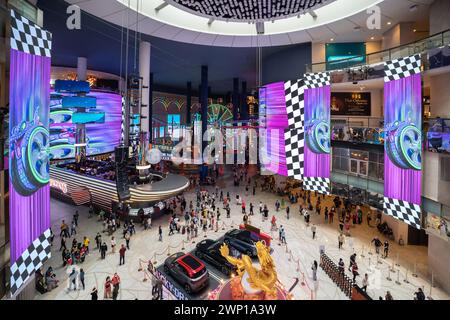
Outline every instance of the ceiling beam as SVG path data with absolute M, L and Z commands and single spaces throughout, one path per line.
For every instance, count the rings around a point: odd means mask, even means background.
M 209 19 L 207 24 L 209 25 L 207 26 L 211 26 L 211 24 L 216 20 L 213 18 L 211 18 Z

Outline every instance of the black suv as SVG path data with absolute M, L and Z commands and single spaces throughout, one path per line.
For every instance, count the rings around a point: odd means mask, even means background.
M 220 252 L 220 248 L 223 243 L 218 241 L 214 241 L 209 239 L 207 239 L 200 242 L 196 245 L 196 249 L 195 254 L 198 258 L 202 259 L 210 264 L 219 270 L 224 274 L 228 276 L 232 274 L 236 270 L 235 266 L 230 263 L 222 256 Z
M 224 242 L 228 245 L 234 248 L 243 254 L 247 255 L 252 258 L 257 256 L 257 250 L 254 244 L 260 240 L 253 236 L 251 232 L 247 230 L 243 230 L 233 229 L 225 234 L 224 238 Z

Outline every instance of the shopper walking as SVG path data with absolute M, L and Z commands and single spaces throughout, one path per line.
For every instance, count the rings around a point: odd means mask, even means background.
M 115 253 L 116 242 L 114 237 L 114 235 L 111 239 L 110 245 L 111 243 L 112 254 L 116 254 Z
M 59 251 L 62 251 L 64 248 L 64 250 L 68 249 L 66 247 L 66 242 L 65 237 L 63 234 L 61 237 L 61 242 Z
M 159 241 L 162 242 L 163 240 L 163 233 L 162 228 L 163 227 L 159 226 L 159 231 L 158 229 L 159 235 Z
M 113 300 L 117 300 L 118 295 L 120 286 L 120 282 L 121 282 L 119 275 L 116 273 L 115 273 L 112 279 L 113 291 L 112 298 Z
M 111 299 L 112 297 L 112 282 L 110 277 L 108 276 L 105 281 L 104 290 L 104 299 Z
M 124 236 L 126 243 L 126 247 L 129 251 L 130 247 L 130 241 L 131 237 L 129 232 L 126 232 L 125 237 Z
M 317 276 L 318 264 L 316 260 L 314 260 L 312 267 L 312 269 L 313 281 L 317 281 Z
M 316 226 L 314 223 L 311 227 L 312 236 L 313 240 L 315 239 L 316 231 Z
M 119 261 L 119 265 L 125 264 L 125 253 L 127 249 L 124 244 L 122 244 L 120 249 L 119 250 L 119 254 L 120 258 Z
M 356 262 L 354 262 L 352 266 L 353 282 L 357 281 L 356 280 L 356 278 L 359 274 L 358 271 L 358 267 Z
M 338 247 L 339 251 L 341 249 L 345 239 L 343 234 L 341 232 L 338 237 Z
M 369 278 L 367 272 L 364 276 L 363 280 L 362 281 L 362 287 L 361 289 L 365 292 L 367 292 L 367 287 L 369 283 Z
M 107 250 L 108 250 L 106 242 L 102 242 L 104 243 L 100 246 L 101 259 L 105 259 Z
M 85 273 L 83 269 L 84 268 L 81 268 L 79 274 L 79 280 L 81 284 L 83 290 L 85 290 Z
M 72 288 L 73 285 L 74 292 L 77 288 L 76 282 L 78 274 L 78 273 L 75 267 L 73 267 L 71 272 L 69 276 L 69 292 Z
M 384 258 L 387 258 L 389 253 L 389 244 L 388 240 L 385 240 L 384 245 Z
M 90 294 L 91 296 L 91 300 L 96 300 L 94 301 L 98 300 L 98 291 L 96 287 L 92 287 L 94 288 L 92 289 Z
M 286 216 L 289 221 L 290 215 L 290 208 L 288 205 L 286 208 Z

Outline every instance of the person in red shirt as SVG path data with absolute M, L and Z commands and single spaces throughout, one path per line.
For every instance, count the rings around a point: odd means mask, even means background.
M 125 264 L 125 253 L 127 249 L 126 248 L 124 244 L 122 244 L 120 249 L 119 252 L 120 258 L 119 265 Z
M 113 292 L 112 299 L 115 300 L 116 300 L 118 295 L 120 283 L 120 278 L 117 273 L 115 273 L 111 281 L 111 282 L 113 286 Z M 124 247 L 124 245 L 121 246 Z

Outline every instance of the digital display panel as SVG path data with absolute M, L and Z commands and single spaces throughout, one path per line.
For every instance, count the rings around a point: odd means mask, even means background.
M 104 114 L 104 123 L 98 123 L 86 124 L 87 142 L 87 156 L 112 152 L 120 143 L 122 109 L 122 99 L 121 94 L 97 91 L 91 91 L 89 95 L 96 98 L 97 106 L 94 113 Z M 76 109 L 63 108 L 62 103 L 62 95 L 51 91 L 50 114 L 50 159 L 66 159 L 75 157 L 75 130 L 77 121 L 81 121 L 79 116 L 74 116 Z

